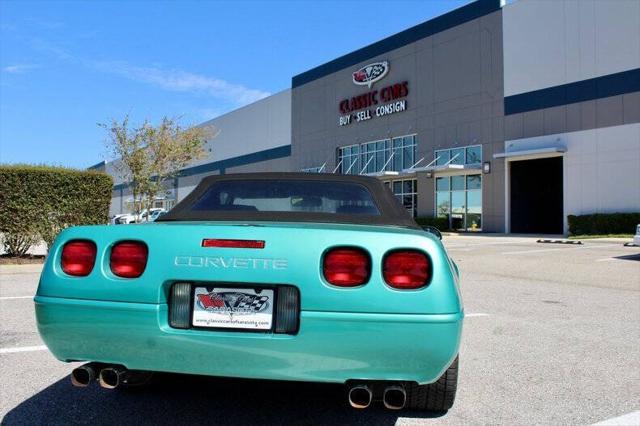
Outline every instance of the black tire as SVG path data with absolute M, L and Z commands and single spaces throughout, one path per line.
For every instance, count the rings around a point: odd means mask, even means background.
M 448 410 L 453 406 L 457 389 L 458 367 L 458 355 L 455 360 L 440 378 L 436 382 L 426 385 L 419 385 L 415 383 L 408 384 L 406 387 L 407 399 L 407 408 L 410 409 L 432 411 L 444 411 Z

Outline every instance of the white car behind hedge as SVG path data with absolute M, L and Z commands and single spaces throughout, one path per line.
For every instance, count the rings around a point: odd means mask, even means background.
M 128 214 L 122 215 L 116 218 L 115 221 L 116 224 L 129 224 L 139 222 L 151 222 L 155 221 L 158 217 L 166 212 L 166 210 L 162 208 L 151 208 L 148 213 L 147 208 L 141 212 L 139 216 L 140 220 L 136 220 L 136 214 Z M 147 219 L 147 215 L 149 215 L 148 221 Z

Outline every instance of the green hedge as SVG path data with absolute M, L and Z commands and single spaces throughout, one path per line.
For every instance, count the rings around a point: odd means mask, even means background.
M 50 246 L 58 233 L 64 228 L 75 225 L 107 223 L 113 184 L 112 178 L 105 173 L 94 171 L 84 171 L 58 167 L 22 165 L 0 165 L 0 231 L 3 235 L 3 243 L 8 254 L 18 256 L 24 254 L 30 245 L 42 238 Z
M 634 234 L 636 229 L 636 225 L 640 224 L 640 213 L 613 213 L 609 214 L 571 215 L 568 216 L 569 232 L 572 235 L 596 235 L 619 234 Z
M 436 228 L 441 231 L 449 230 L 448 218 L 444 217 L 419 217 L 414 220 L 422 227 L 428 226 L 432 226 Z

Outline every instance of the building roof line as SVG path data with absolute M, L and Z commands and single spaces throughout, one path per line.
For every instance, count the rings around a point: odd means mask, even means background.
M 499 10 L 501 6 L 501 0 L 478 0 L 400 32 L 374 43 L 342 56 L 297 75 L 292 78 L 292 89 L 300 86 L 361 62 L 383 54 L 419 40 L 438 33 Z
M 291 156 L 291 144 L 276 147 L 235 157 L 224 159 L 182 169 L 177 177 L 186 177 L 216 171 L 220 171 L 222 175 L 226 169 L 265 161 L 288 157 Z M 113 186 L 113 190 L 119 190 L 127 187 L 129 183 L 121 183 Z
M 93 170 L 98 169 L 105 166 L 106 165 L 106 161 L 104 160 L 86 168 L 88 169 L 86 170 Z
M 201 127 L 209 125 L 214 123 L 213 122 L 229 115 L 254 106 L 257 104 L 264 102 L 276 96 L 282 95 L 286 93 L 291 91 L 291 88 L 287 88 L 276 92 L 252 102 L 243 105 L 231 110 L 222 113 L 216 116 L 201 123 L 194 125 L 194 127 Z

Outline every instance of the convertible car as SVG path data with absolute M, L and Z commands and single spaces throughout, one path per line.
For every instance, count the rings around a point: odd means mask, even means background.
M 105 389 L 144 383 L 154 371 L 230 377 L 345 384 L 349 403 L 358 409 L 380 400 L 389 409 L 447 410 L 453 405 L 457 385 L 458 355 L 463 318 L 458 269 L 443 247 L 437 231 L 421 229 L 382 182 L 370 177 L 300 173 L 257 173 L 206 177 L 191 194 L 155 222 L 128 226 L 79 226 L 64 230 L 53 243 L 43 271 L 35 300 L 38 329 L 50 351 L 61 361 L 87 361 L 70 373 L 73 385 L 87 386 L 96 380 Z

